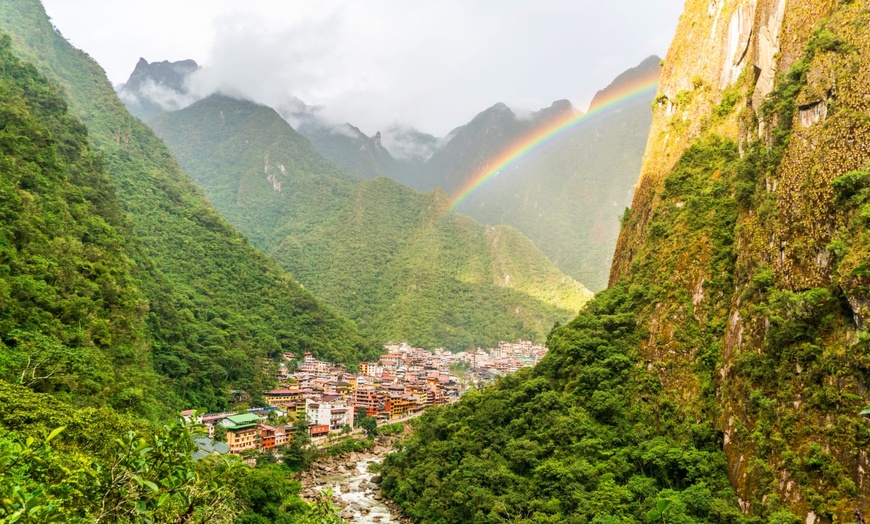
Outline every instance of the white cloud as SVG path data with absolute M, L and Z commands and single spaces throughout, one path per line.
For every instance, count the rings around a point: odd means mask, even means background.
M 184 0 L 45 0 L 46 7 L 60 31 L 101 63 L 115 83 L 124 82 L 140 56 L 152 61 L 192 58 L 205 67 L 191 83 L 196 92 L 217 88 L 237 91 L 263 103 L 277 105 L 295 95 L 310 105 L 324 106 L 321 115 L 335 122 L 350 121 L 369 135 L 398 121 L 440 136 L 500 100 L 521 112 L 548 106 L 553 100 L 567 98 L 578 107 L 584 107 L 597 90 L 650 54 L 663 54 L 682 7 L 682 0 L 600 2 L 596 0 L 475 0 L 421 0 L 412 2 L 393 0 Z

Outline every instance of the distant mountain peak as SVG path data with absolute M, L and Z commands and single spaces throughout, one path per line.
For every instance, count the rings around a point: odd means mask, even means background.
M 549 109 L 561 111 L 569 111 L 575 109 L 571 103 L 568 99 L 560 99 L 562 100 L 557 100 L 552 103 Z
M 175 110 L 185 107 L 195 101 L 196 97 L 190 94 L 187 84 L 188 77 L 201 68 L 196 61 L 190 59 L 173 62 L 165 61 L 150 63 L 141 56 L 127 82 L 117 87 L 118 95 L 129 111 L 143 120 L 149 119 L 162 112 Z
M 170 88 L 180 93 L 187 93 L 185 82 L 188 76 L 200 68 L 196 61 L 189 59 L 174 62 L 164 61 L 150 63 L 141 56 L 124 87 L 133 90 L 139 89 L 149 80 Z
M 643 60 L 636 66 L 627 70 L 619 75 L 605 88 L 597 92 L 590 104 L 590 111 L 604 103 L 604 101 L 610 99 L 612 95 L 633 85 L 650 83 L 658 80 L 660 73 L 660 69 L 661 58 L 655 55 L 651 55 Z
M 582 113 L 574 107 L 568 99 L 561 99 L 553 102 L 549 107 L 543 108 L 533 113 L 531 120 L 537 125 L 565 117 L 569 115 L 579 116 Z
M 502 102 L 498 102 L 480 113 L 474 118 L 483 117 L 494 116 L 498 118 L 516 118 L 516 115 L 512 109 L 506 104 Z

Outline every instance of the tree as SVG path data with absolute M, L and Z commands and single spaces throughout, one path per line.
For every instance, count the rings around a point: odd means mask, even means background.
M 368 416 L 364 416 L 359 421 L 359 427 L 363 428 L 366 431 L 369 438 L 372 438 L 378 434 L 377 421 L 374 417 Z
M 225 488 L 235 469 L 244 467 L 235 458 L 210 457 L 194 463 L 192 452 L 195 447 L 187 428 L 179 423 L 163 426 L 146 438 L 131 430 L 107 446 L 108 457 L 102 459 L 85 455 L 73 448 L 58 452 L 50 444 L 65 428 L 60 426 L 40 439 L 24 438 L 0 430 L 0 519 L 4 522 L 86 522 L 99 523 L 122 522 L 204 522 L 231 523 L 240 510 L 234 490 Z
M 296 428 L 293 438 L 284 455 L 284 462 L 287 467 L 294 471 L 300 471 L 306 469 L 317 457 L 318 451 L 309 445 L 311 441 L 309 436 L 307 425 L 301 423 Z

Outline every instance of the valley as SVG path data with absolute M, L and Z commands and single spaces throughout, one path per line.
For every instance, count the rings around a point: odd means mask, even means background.
M 460 350 L 523 337 L 542 341 L 553 323 L 568 320 L 592 295 L 589 290 L 560 271 L 524 235 L 506 226 L 486 227 L 452 211 L 444 192 L 420 193 L 384 177 L 364 180 L 345 174 L 321 155 L 272 109 L 249 102 L 213 95 L 184 109 L 156 117 L 150 123 L 212 203 L 258 247 L 268 253 L 314 294 L 355 321 L 363 330 L 382 340 L 408 340 L 411 344 Z
M 870 297 L 870 49 L 868 0 L 691 0 L 620 7 L 596 2 L 487 3 L 400 3 L 196 4 L 124 3 L 0 0 L 0 518 L 3 522 L 318 524 L 361 522 L 436 524 L 672 523 L 807 524 L 860 523 L 870 514 L 870 393 Z

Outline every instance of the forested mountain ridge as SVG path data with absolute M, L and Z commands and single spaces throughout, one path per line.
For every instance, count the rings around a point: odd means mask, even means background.
M 151 348 L 150 360 L 158 373 L 169 378 L 177 403 L 215 409 L 226 405 L 229 388 L 257 390 L 270 380 L 265 373 L 264 358 L 286 351 L 310 350 L 328 360 L 353 362 L 374 356 L 378 345 L 359 335 L 354 324 L 321 305 L 274 262 L 253 247 L 218 215 L 191 181 L 184 175 L 160 139 L 122 106 L 100 67 L 83 53 L 73 48 L 52 28 L 38 0 L 0 2 L 0 19 L 12 38 L 14 52 L 33 61 L 39 70 L 59 84 L 69 102 L 70 112 L 88 127 L 89 135 L 124 208 L 132 240 L 125 244 L 143 295 L 147 298 L 146 335 Z
M 346 175 L 319 154 L 270 107 L 214 94 L 182 110 L 161 115 L 150 121 L 186 170 L 220 211 L 259 247 L 270 253 L 311 291 L 383 340 L 401 340 L 427 347 L 443 346 L 459 349 L 519 338 L 543 339 L 555 321 L 566 321 L 591 295 L 586 288 L 561 273 L 531 244 L 512 228 L 487 228 L 448 211 L 449 204 L 443 194 L 421 194 L 384 177 L 363 181 Z
M 117 410 L 159 414 L 167 409 L 158 400 L 160 383 L 150 364 L 146 327 L 147 301 L 134 275 L 134 263 L 128 251 L 130 225 L 96 154 L 90 150 L 86 128 L 69 116 L 57 90 L 43 81 L 34 68 L 13 58 L 9 36 L 0 38 L 0 95 L 2 99 L 0 143 L 2 218 L 0 292 L 0 378 L 42 392 L 50 392 L 72 404 L 110 405 Z
M 168 145 L 184 170 L 202 189 L 209 200 L 223 216 L 258 247 L 268 253 L 276 247 L 288 232 L 308 231 L 350 196 L 351 188 L 360 179 L 346 174 L 334 164 L 318 154 L 307 139 L 299 134 L 272 109 L 261 105 L 220 95 L 212 95 L 178 112 L 164 113 L 153 119 L 149 124 Z
M 870 374 L 868 338 L 865 328 L 869 258 L 865 217 L 870 176 L 868 77 L 870 66 L 867 3 L 820 0 L 792 4 L 781 0 L 689 0 L 664 65 L 639 185 L 631 210 L 625 213 L 609 289 L 599 293 L 575 319 L 549 336 L 547 357 L 536 368 L 422 418 L 415 434 L 385 463 L 383 489 L 419 522 L 807 522 L 861 522 L 869 514 L 866 447 L 870 444 L 870 423 L 858 413 L 869 404 L 866 387 Z
M 520 161 L 512 163 L 458 205 L 458 209 L 483 224 L 512 226 L 527 236 L 560 269 L 593 290 L 604 288 L 619 229 L 619 217 L 631 200 L 651 119 L 652 90 L 632 97 L 634 91 L 655 82 L 660 72 L 660 58 L 652 55 L 621 74 L 596 94 L 590 106 L 594 118 L 566 129 Z M 558 100 L 534 113 L 519 115 L 503 103 L 496 103 L 440 139 L 406 126 L 395 125 L 369 136 L 350 123 L 336 124 L 325 119 L 319 107 L 309 106 L 295 97 L 274 108 L 325 157 L 347 173 L 366 180 L 383 175 L 424 193 L 439 188 L 452 197 L 461 187 L 530 136 L 537 135 L 557 121 L 582 114 L 567 100 Z M 126 85 L 119 88 L 120 96 L 134 114 L 140 114 L 143 107 L 169 111 L 193 102 L 185 82 L 194 81 L 192 61 L 145 63 L 140 60 Z M 607 102 L 620 98 L 622 102 L 610 108 Z M 157 113 L 148 113 L 149 123 Z
M 177 423 L 161 424 L 172 417 L 176 400 L 169 380 L 152 369 L 147 320 L 149 305 L 136 274 L 131 228 L 97 154 L 91 150 L 86 127 L 69 115 L 59 88 L 13 55 L 8 35 L 0 35 L 0 214 L 0 520 L 7 522 L 226 522 L 332 523 L 338 520 L 299 499 L 299 484 L 274 465 L 254 469 L 226 457 L 193 460 L 194 443 L 187 428 Z

